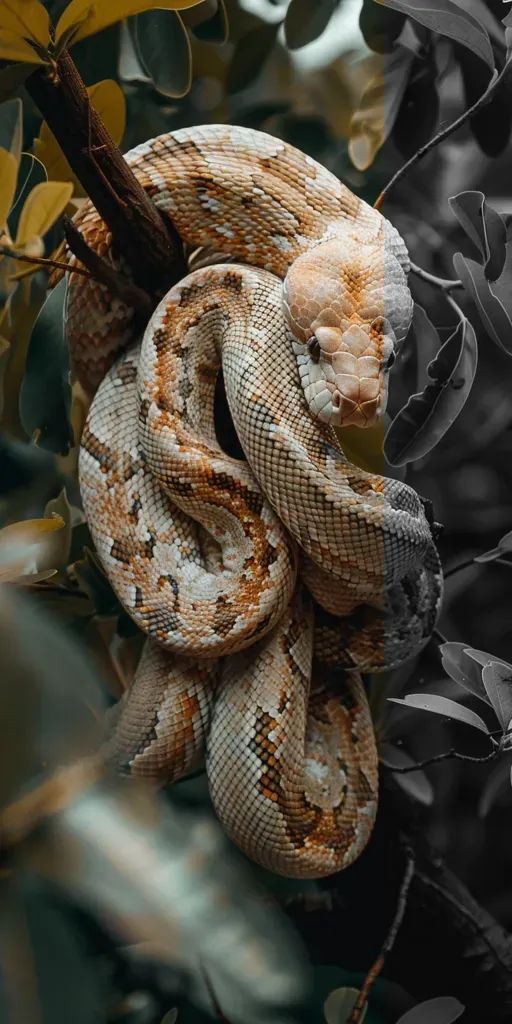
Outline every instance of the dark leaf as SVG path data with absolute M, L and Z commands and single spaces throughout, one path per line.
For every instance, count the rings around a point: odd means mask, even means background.
M 449 996 L 435 998 L 422 1003 L 406 1013 L 400 1018 L 397 1024 L 451 1024 L 462 1016 L 464 1012 L 465 1008 L 457 999 Z
M 438 332 L 425 310 L 415 301 L 413 315 L 412 328 L 417 362 L 416 371 L 416 391 L 421 392 L 428 382 L 427 368 L 434 359 L 440 347 L 440 341 Z
M 380 4 L 405 14 L 433 32 L 443 35 L 464 45 L 485 62 L 490 69 L 494 71 L 494 56 L 487 30 L 474 16 L 450 0 L 418 0 L 375 0 Z
M 279 26 L 275 24 L 262 23 L 251 30 L 238 40 L 232 57 L 226 80 L 226 89 L 229 94 L 235 93 L 247 87 L 256 79 L 274 46 Z
M 15 156 L 17 163 L 20 161 L 23 135 L 23 109 L 21 99 L 17 98 L 3 103 L 0 107 L 0 148 L 6 149 Z
M 327 26 L 334 11 L 338 4 L 338 0 L 317 0 L 313 3 L 309 0 L 291 0 L 287 10 L 284 24 L 286 45 L 291 49 L 297 49 L 306 45 L 320 36 Z
M 496 661 L 491 661 L 482 668 L 482 679 L 491 703 L 500 724 L 505 732 L 507 731 L 512 720 L 512 667 Z
M 485 329 L 489 335 L 501 349 L 509 355 L 512 355 L 512 319 L 502 301 L 496 293 L 496 283 L 493 291 L 485 275 L 484 268 L 477 262 L 465 257 L 460 253 L 455 253 L 453 259 L 453 263 L 456 274 L 462 281 L 466 292 L 473 299 Z M 506 249 L 510 249 L 509 242 Z
M 397 784 L 412 797 L 426 806 L 431 806 L 434 800 L 434 792 L 431 784 L 423 770 L 417 770 L 405 773 L 397 773 L 394 777 Z M 397 768 L 413 767 L 415 763 L 413 758 L 401 748 L 389 743 L 383 743 L 380 748 L 380 753 L 384 758 L 389 769 L 393 772 L 393 765 Z
M 477 343 L 475 333 L 470 323 L 464 318 L 441 348 L 435 358 L 427 367 L 429 381 L 422 393 L 413 395 L 395 417 L 388 430 L 384 444 L 385 455 L 391 465 L 400 466 L 424 456 L 442 439 L 460 413 L 469 395 L 476 371 L 477 361 Z
M 229 33 L 229 25 L 228 16 L 225 4 L 225 0 L 217 0 L 217 8 L 213 15 L 198 23 L 194 23 L 193 14 L 201 8 L 194 7 L 180 13 L 186 25 L 190 28 L 194 36 L 203 41 L 219 44 L 223 44 L 227 41 Z
M 73 441 L 73 435 L 69 417 L 71 400 L 68 354 L 65 337 L 64 316 L 67 282 L 63 279 L 49 294 L 40 312 L 32 331 L 27 358 L 24 378 L 21 386 L 19 411 L 22 424 L 29 437 L 36 435 L 39 446 L 50 451 L 66 454 Z
M 414 709 L 422 710 L 437 714 L 450 719 L 458 721 L 481 731 L 488 735 L 489 730 L 482 718 L 470 709 L 450 699 L 439 695 L 431 694 L 410 693 L 404 699 L 396 698 L 388 698 L 389 701 Z
M 392 133 L 393 141 L 405 159 L 409 158 L 435 134 L 439 113 L 439 98 L 436 85 L 437 69 L 434 62 L 418 58 L 414 63 L 412 73 L 406 89 Z
M 137 56 L 143 69 L 151 79 L 156 89 L 163 95 L 174 98 L 184 96 L 190 90 L 192 71 L 192 63 L 190 41 L 182 20 L 177 12 L 169 10 L 152 10 L 136 15 L 133 37 Z
M 360 28 L 364 39 L 368 47 L 377 53 L 386 53 L 392 51 L 396 40 L 402 30 L 405 20 L 404 14 L 378 6 L 373 0 L 364 0 L 359 19 Z
M 35 70 L 36 65 L 31 65 L 24 62 L 22 63 L 14 63 L 0 69 L 0 103 L 10 98 L 23 83 L 28 76 Z
M 486 781 L 478 803 L 478 816 L 485 819 L 492 807 L 501 795 L 505 795 L 508 803 L 512 803 L 512 799 L 510 773 L 510 760 L 502 757 L 489 775 Z
M 455 642 L 448 642 L 441 645 L 439 649 L 441 653 L 443 668 L 452 679 L 482 701 L 489 704 L 490 702 L 483 684 L 481 670 L 467 652 L 467 644 Z
M 512 123 L 511 89 L 509 83 L 505 80 L 495 91 L 490 101 L 470 119 L 469 123 L 474 137 L 482 150 L 487 156 L 495 158 L 501 154 L 508 144 L 510 138 Z M 485 66 L 467 48 L 455 44 L 454 52 L 461 69 L 467 106 L 471 107 L 486 90 L 488 83 L 488 75 Z
M 359 170 L 366 170 L 373 161 L 375 154 L 389 136 L 395 123 L 409 79 L 415 56 L 405 47 L 397 46 L 392 54 L 384 56 L 382 71 L 370 81 L 364 91 L 358 107 L 351 120 L 349 150 L 351 160 Z
M 506 256 L 506 227 L 502 218 L 492 207 L 488 206 L 484 194 L 479 191 L 466 191 L 449 198 L 449 203 L 452 210 L 459 222 L 482 255 L 485 261 L 485 275 L 488 280 L 493 281 L 500 277 L 504 267 Z

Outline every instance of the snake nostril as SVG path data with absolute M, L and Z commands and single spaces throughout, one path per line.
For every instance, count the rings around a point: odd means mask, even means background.
M 338 411 L 341 409 L 342 401 L 342 397 L 340 391 L 335 391 L 332 397 L 332 405 L 334 410 Z
M 307 348 L 313 362 L 318 363 L 320 358 L 321 353 L 321 349 L 320 344 L 317 337 L 314 335 L 307 341 Z

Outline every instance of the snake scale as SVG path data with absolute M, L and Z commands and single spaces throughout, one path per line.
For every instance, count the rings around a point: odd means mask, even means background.
M 134 328 L 133 312 L 98 283 L 70 274 L 66 318 L 74 372 L 94 396 L 82 437 L 79 470 L 84 509 L 101 562 L 121 603 L 148 637 L 133 683 L 119 704 L 106 751 L 116 768 L 166 784 L 188 774 L 205 757 L 212 802 L 228 834 L 249 856 L 277 873 L 300 877 L 329 875 L 352 862 L 368 841 L 376 811 L 378 790 L 376 743 L 361 673 L 394 667 L 418 652 L 430 637 L 441 602 L 442 572 L 423 502 L 408 485 L 363 471 L 346 458 L 332 427 L 372 425 L 385 411 L 389 366 L 409 327 L 412 312 L 406 247 L 395 229 L 317 162 L 279 139 L 245 128 L 212 125 L 175 131 L 136 147 L 125 158 L 160 210 L 170 217 L 186 244 L 230 259 L 193 270 L 160 301 L 141 339 Z M 221 367 L 229 409 L 247 461 L 227 455 L 217 440 L 214 415 L 215 386 Z M 119 268 L 107 229 L 90 203 L 74 219 L 88 244 Z

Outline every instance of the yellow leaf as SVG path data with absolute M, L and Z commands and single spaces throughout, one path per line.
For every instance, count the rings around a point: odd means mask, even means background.
M 39 0 L 1 0 L 0 7 L 0 35 L 3 39 L 5 33 L 12 34 L 20 39 L 26 38 L 35 40 L 42 46 L 46 48 L 50 45 L 50 25 L 48 12 Z
M 19 222 L 15 246 L 25 245 L 36 236 L 43 236 L 63 212 L 73 193 L 73 186 L 69 183 L 49 181 L 38 184 L 30 193 L 24 205 Z
M 17 164 L 15 156 L 7 150 L 0 148 L 0 231 L 4 228 L 12 205 L 15 193 L 17 180 Z
M 1 529 L 0 530 L 0 546 L 14 542 L 22 541 L 28 544 L 33 543 L 38 543 L 42 536 L 63 528 L 65 524 L 63 517 L 60 515 L 51 515 L 53 516 L 36 519 L 29 519 L 11 524 Z
M 80 26 L 73 38 L 73 43 L 102 30 L 119 21 L 145 11 L 153 9 L 184 10 L 195 6 L 204 0 L 107 0 L 72 0 L 57 22 L 56 34 L 57 47 L 60 39 L 75 25 Z
M 36 65 L 44 63 L 42 57 L 38 55 L 28 41 L 17 34 L 7 31 L 1 33 L 0 40 L 0 58 L 4 60 L 27 63 Z
M 93 107 L 97 111 L 116 143 L 120 143 L 124 135 L 126 120 L 126 105 L 123 92 L 119 85 L 113 80 L 103 80 L 87 89 Z M 49 128 L 47 123 L 43 122 L 39 135 L 34 144 L 34 152 L 45 166 L 49 178 L 53 181 L 71 181 L 75 183 L 75 191 L 82 194 L 84 190 L 76 178 L 55 137 Z

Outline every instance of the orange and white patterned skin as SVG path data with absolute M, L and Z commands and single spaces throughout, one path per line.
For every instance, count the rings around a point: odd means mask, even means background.
M 186 243 L 227 254 L 236 262 L 198 269 L 169 291 L 154 313 L 141 341 L 133 337 L 132 313 L 101 286 L 71 275 L 67 309 L 67 328 L 75 372 L 92 391 L 100 381 L 82 438 L 80 481 L 85 511 L 101 561 L 122 603 L 148 637 L 142 663 L 117 715 L 107 754 L 119 768 L 166 783 L 180 777 L 199 763 L 206 747 L 209 784 L 215 808 L 229 835 L 247 854 L 278 873 L 315 878 L 342 869 L 361 852 L 370 835 L 377 804 L 377 753 L 366 697 L 358 672 L 392 667 L 417 653 L 432 634 L 443 590 L 439 561 L 421 499 L 407 485 L 365 472 L 347 461 L 332 429 L 333 425 L 371 425 L 385 410 L 389 364 L 410 323 L 412 303 L 407 283 L 408 256 L 397 231 L 316 162 L 279 140 L 249 129 L 206 125 L 163 136 L 133 150 L 126 159 L 161 210 L 169 214 Z M 218 445 L 214 422 L 214 385 L 221 365 L 231 413 L 247 462 L 231 458 Z M 90 205 L 75 220 L 89 244 L 113 261 L 108 233 Z M 106 373 L 118 349 L 127 350 Z

